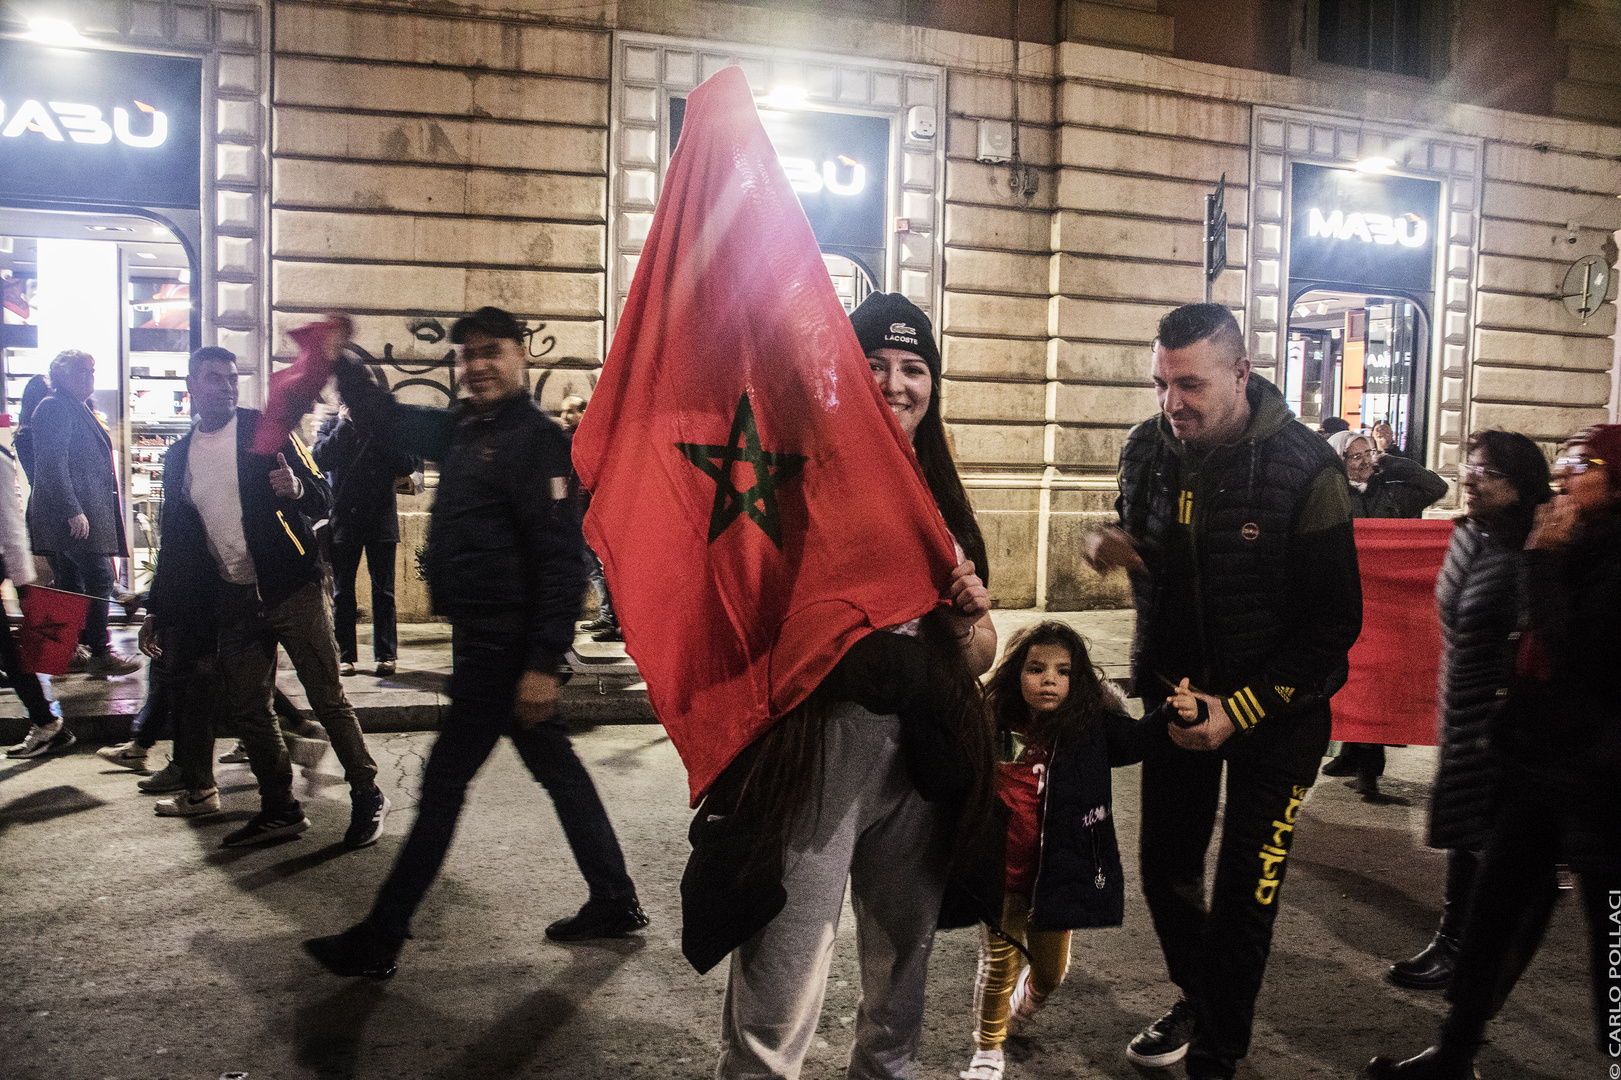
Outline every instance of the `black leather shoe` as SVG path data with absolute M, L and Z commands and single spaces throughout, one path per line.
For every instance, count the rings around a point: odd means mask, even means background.
M 1390 982 L 1401 987 L 1424 990 L 1439 990 L 1447 988 L 1451 982 L 1457 961 L 1458 943 L 1455 938 L 1438 933 L 1420 953 L 1409 959 L 1391 965 L 1387 976 Z
M 557 921 L 548 926 L 545 931 L 547 937 L 555 941 L 572 942 L 599 938 L 620 937 L 647 926 L 649 921 L 636 899 L 622 900 L 601 900 L 593 898 L 587 901 L 577 914 Z
M 593 642 L 623 642 L 624 638 L 621 629 L 616 625 L 605 630 L 590 635 Z
M 1479 1080 L 1479 1075 L 1471 1061 L 1454 1054 L 1445 1053 L 1439 1046 L 1432 1046 L 1417 1056 L 1400 1062 L 1381 1056 L 1374 1057 L 1365 1068 L 1363 1075 L 1367 1080 Z
M 337 935 L 305 940 L 303 950 L 333 974 L 345 977 L 364 977 L 380 980 L 393 976 L 397 970 L 396 959 L 402 943 L 393 940 L 367 922 L 362 922 Z
M 580 625 L 579 630 L 586 633 L 594 633 L 614 628 L 618 625 L 613 620 L 605 620 L 600 617 Z

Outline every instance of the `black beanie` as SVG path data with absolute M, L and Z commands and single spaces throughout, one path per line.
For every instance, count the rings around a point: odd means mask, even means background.
M 938 380 L 941 373 L 941 359 L 929 317 L 900 293 L 872 293 L 852 312 L 850 318 L 865 355 L 870 355 L 883 348 L 901 349 L 919 355 L 927 365 L 933 378 Z

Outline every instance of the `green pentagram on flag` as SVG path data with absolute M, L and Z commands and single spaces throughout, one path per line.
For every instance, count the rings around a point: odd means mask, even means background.
M 681 443 L 674 444 L 690 462 L 717 483 L 708 535 L 709 543 L 719 537 L 740 514 L 746 514 L 780 550 L 782 544 L 781 525 L 776 488 L 799 473 L 807 458 L 798 454 L 763 451 L 749 396 L 745 392 L 740 399 L 732 422 L 728 445 Z M 740 491 L 733 478 L 733 467 L 741 463 L 752 467 L 754 478 L 752 486 Z

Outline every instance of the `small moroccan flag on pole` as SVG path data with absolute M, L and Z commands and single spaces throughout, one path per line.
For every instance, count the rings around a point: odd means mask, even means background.
M 35 674 L 64 675 L 71 664 L 92 598 L 86 595 L 38 586 L 29 586 L 21 590 L 20 603 L 24 616 L 18 643 L 21 659 L 27 669 Z

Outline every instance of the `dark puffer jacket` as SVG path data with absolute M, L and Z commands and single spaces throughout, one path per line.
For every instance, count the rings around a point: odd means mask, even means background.
M 1222 756 L 1255 753 L 1280 743 L 1299 744 L 1309 757 L 1307 727 L 1326 740 L 1329 720 L 1328 698 L 1346 681 L 1348 651 L 1361 630 L 1361 586 L 1343 468 L 1327 443 L 1295 420 L 1275 385 L 1252 373 L 1249 380 L 1250 425 L 1239 442 L 1202 455 L 1176 438 L 1162 415 L 1133 427 L 1121 456 L 1118 512 L 1122 528 L 1136 540 L 1149 572 L 1132 576 L 1137 619 L 1131 666 L 1136 694 L 1150 704 L 1185 675 L 1200 689 L 1222 697 L 1227 713 L 1245 736 L 1223 744 Z
M 1052 757 L 1042 797 L 1041 838 L 1038 868 L 1032 889 L 1030 928 L 1047 931 L 1120 926 L 1124 919 L 1124 879 L 1112 809 L 1112 768 L 1142 761 L 1148 727 L 1162 725 L 1162 720 L 1135 721 L 1122 711 L 1105 712 L 1081 737 L 1059 742 Z
M 1494 718 L 1503 709 L 1512 672 L 1517 639 L 1518 585 L 1523 557 L 1523 535 L 1490 534 L 1477 523 L 1467 519 L 1458 521 L 1435 592 L 1444 648 L 1439 690 L 1440 759 L 1432 796 L 1428 842 L 1431 847 L 1478 851 L 1484 848 L 1490 829 L 1492 794 L 1498 779 L 1498 765 L 1487 738 Z
M 1382 458 L 1363 492 L 1352 487 L 1349 493 L 1354 518 L 1416 518 L 1428 507 L 1446 495 L 1449 488 L 1444 478 L 1408 458 L 1387 454 Z

